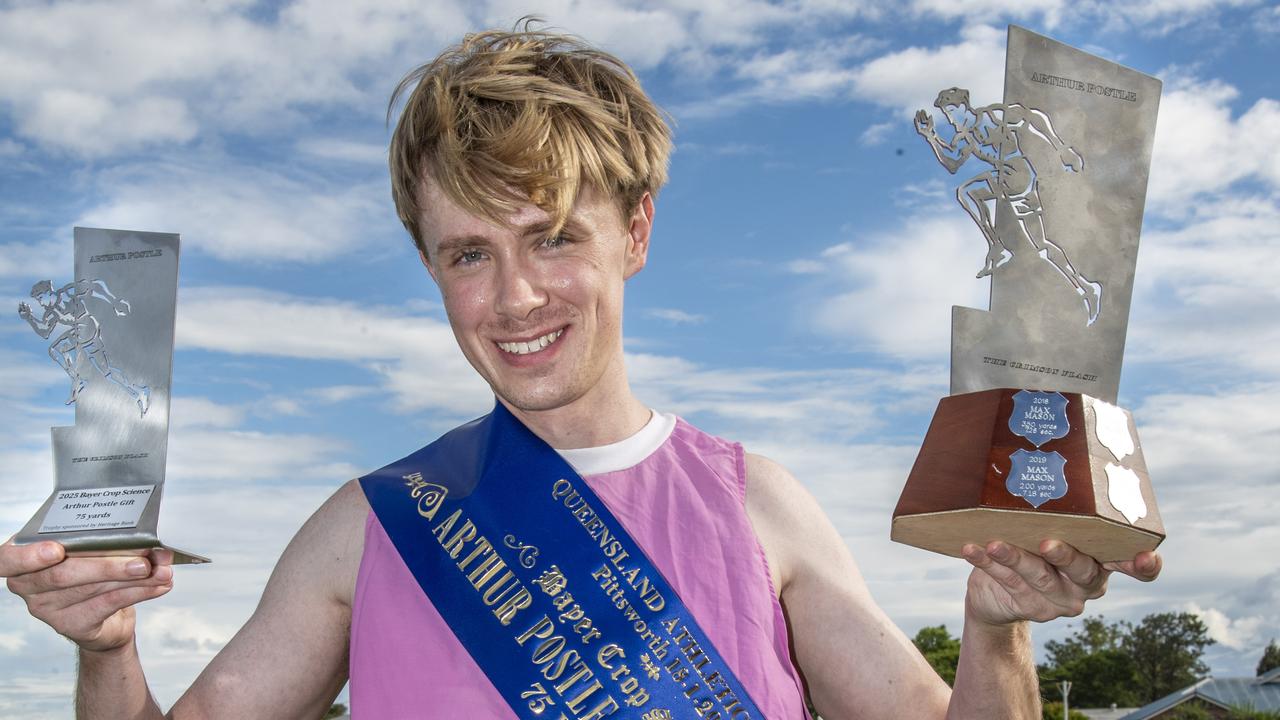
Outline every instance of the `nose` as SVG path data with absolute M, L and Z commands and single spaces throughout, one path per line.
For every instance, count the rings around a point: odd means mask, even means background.
M 535 270 L 526 263 L 515 258 L 501 264 L 497 279 L 498 286 L 495 293 L 495 311 L 500 315 L 522 320 L 527 318 L 534 310 L 547 304 L 548 297 Z

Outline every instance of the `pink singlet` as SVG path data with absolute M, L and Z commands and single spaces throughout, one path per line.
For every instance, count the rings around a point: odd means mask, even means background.
M 763 552 L 746 515 L 744 504 L 744 463 L 742 446 L 705 434 L 673 416 L 657 414 L 639 434 L 609 447 L 562 451 L 672 585 L 768 720 L 808 718 L 799 677 L 790 659 L 788 635 Z M 354 720 L 414 720 L 432 718 L 517 718 L 449 629 L 400 558 L 372 511 L 366 524 L 365 545 L 354 596 L 350 637 L 350 702 Z M 624 709 L 616 717 L 639 716 Z

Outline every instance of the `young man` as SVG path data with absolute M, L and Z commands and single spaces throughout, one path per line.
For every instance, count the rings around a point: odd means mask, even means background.
M 567 545 L 591 545 L 567 533 L 532 574 L 515 568 L 518 537 L 497 548 L 457 512 L 436 514 L 446 487 L 429 482 L 435 475 L 467 477 L 473 454 L 390 473 L 421 524 L 409 543 L 396 543 L 388 516 L 370 514 L 377 483 L 347 483 L 303 526 L 278 563 L 255 613 L 168 713 L 172 718 L 317 718 L 349 678 L 354 715 L 371 718 L 547 717 L 804 717 L 808 701 L 826 718 L 1039 717 L 1038 691 L 1026 622 L 1080 613 L 1085 601 L 1103 594 L 1110 569 L 1151 580 L 1160 568 L 1154 553 L 1108 568 L 1058 542 L 1045 541 L 1037 555 L 997 542 L 964 550 L 974 569 L 968 582 L 962 656 L 952 692 L 872 600 L 845 545 L 811 496 L 782 467 L 647 408 L 628 389 L 620 330 L 624 282 L 645 266 L 654 216 L 654 196 L 665 180 L 669 131 L 625 64 L 569 38 L 533 32 L 475 34 L 405 80 L 396 94 L 415 84 L 391 143 L 391 164 L 396 205 L 442 295 L 456 339 L 469 361 L 493 388 L 499 404 L 491 418 L 446 437 L 473 438 L 477 427 L 512 420 L 489 450 L 500 455 L 517 441 L 555 448 L 584 477 L 586 486 L 550 484 L 553 505 L 569 509 L 595 541 L 612 515 L 675 591 L 663 596 L 659 582 L 634 595 L 603 564 L 591 574 L 600 584 L 568 587 L 582 601 L 602 592 L 672 614 L 680 602 L 716 652 L 693 642 L 683 627 L 658 628 L 646 648 L 663 648 L 662 631 L 681 636 L 660 666 L 642 649 L 605 644 L 576 603 L 570 608 L 559 566 L 546 563 Z M 80 646 L 79 713 L 84 718 L 157 718 L 163 715 L 149 694 L 134 642 L 134 604 L 169 592 L 173 579 L 169 558 L 66 558 L 57 543 L 0 547 L 0 570 L 33 613 Z M 554 655 L 563 662 L 535 666 L 545 679 L 514 700 L 498 690 L 508 679 L 480 666 L 494 652 L 536 664 Z M 714 687 L 704 705 L 664 706 L 634 690 L 627 673 L 655 682 L 678 682 L 691 703 Z M 487 592 L 495 609 L 450 626 L 447 587 Z M 527 581 L 502 604 L 489 596 L 499 557 Z M 440 573 L 423 579 L 414 564 L 418 549 L 448 556 Z M 520 514 L 505 495 L 478 484 L 468 490 L 498 511 Z M 555 620 L 528 607 L 543 594 L 559 599 Z M 472 630 L 510 632 L 508 643 L 475 643 Z M 496 480 L 514 493 L 527 481 L 519 472 Z M 727 689 L 733 674 L 753 706 Z M 712 656 L 725 672 L 705 672 Z M 589 610 L 600 621 L 613 607 Z

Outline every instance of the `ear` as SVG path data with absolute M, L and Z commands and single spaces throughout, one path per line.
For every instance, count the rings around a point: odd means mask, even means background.
M 629 279 L 641 270 L 646 265 L 650 239 L 655 213 L 655 208 L 651 194 L 646 192 L 637 204 L 629 219 L 628 235 L 624 271 L 624 278 Z
M 432 264 L 427 255 L 426 251 L 419 246 L 419 258 L 433 280 L 438 286 L 439 282 Z

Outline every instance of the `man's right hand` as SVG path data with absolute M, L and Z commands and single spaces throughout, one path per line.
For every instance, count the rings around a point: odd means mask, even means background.
M 110 651 L 127 645 L 133 641 L 135 623 L 134 604 L 166 594 L 173 586 L 172 554 L 163 550 L 153 550 L 147 556 L 105 557 L 67 557 L 63 545 L 48 541 L 22 546 L 14 545 L 11 540 L 0 547 L 0 576 L 7 578 L 7 587 L 26 601 L 30 613 L 85 650 L 94 651 Z

